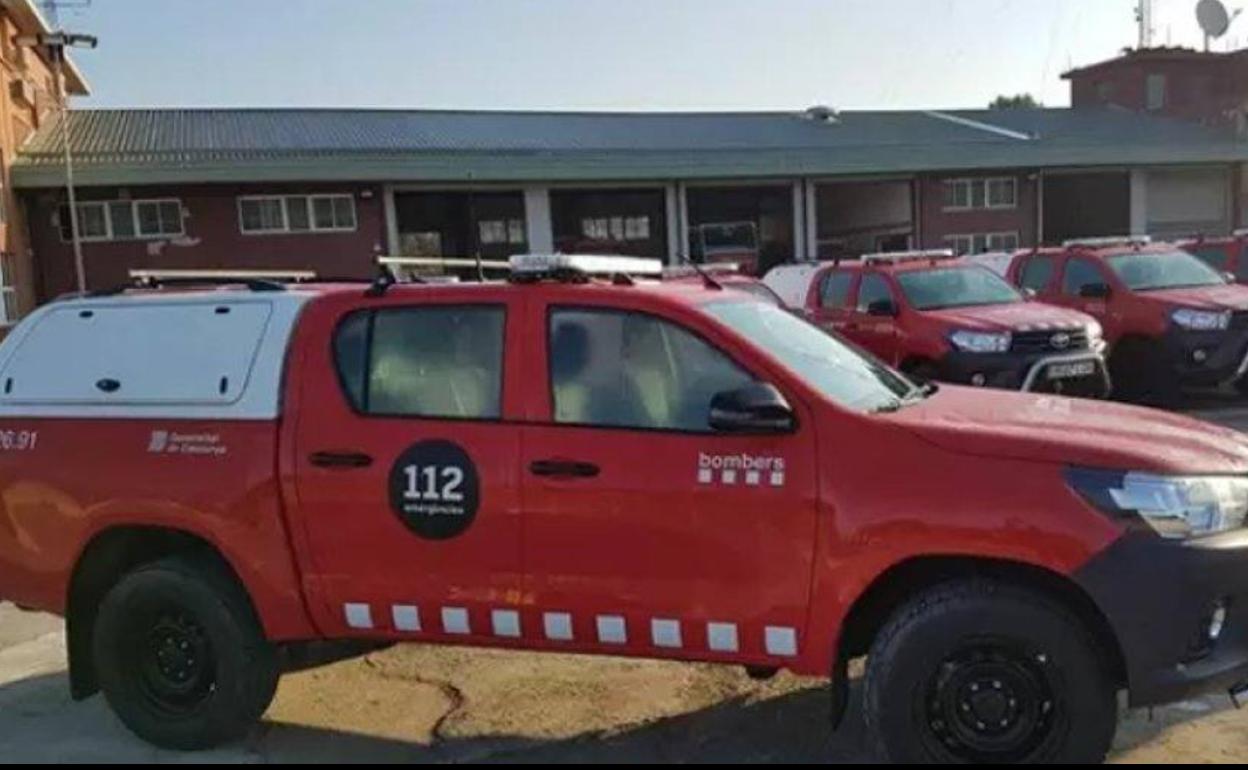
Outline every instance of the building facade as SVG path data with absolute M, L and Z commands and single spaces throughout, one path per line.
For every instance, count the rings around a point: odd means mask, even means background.
M 499 258 L 521 252 L 590 251 L 652 256 L 674 263 L 730 258 L 756 262 L 761 269 L 786 260 L 829 258 L 920 246 L 970 252 L 1013 249 L 1082 236 L 1128 233 L 1181 234 L 1223 232 L 1241 223 L 1239 186 L 1248 146 L 1223 127 L 1101 108 L 1073 110 L 713 113 L 565 113 L 317 110 L 110 110 L 73 112 L 69 126 L 78 182 L 79 218 L 88 289 L 122 284 L 135 269 L 314 269 L 320 276 L 369 278 L 380 255 Z M 12 174 L 27 216 L 33 260 L 32 293 L 42 302 L 76 288 L 58 129 L 55 120 L 39 128 L 17 155 Z
M 6 327 L 34 307 L 37 300 L 35 288 L 37 280 L 24 209 L 14 191 L 9 173 L 19 148 L 38 130 L 45 127 L 61 103 L 60 90 L 46 52 L 20 45 L 18 39 L 51 31 L 33 2 L 26 0 L 0 0 L 0 78 L 4 79 L 0 93 L 0 328 Z M 89 86 L 72 62 L 67 62 L 63 69 L 65 91 L 70 95 L 87 95 Z

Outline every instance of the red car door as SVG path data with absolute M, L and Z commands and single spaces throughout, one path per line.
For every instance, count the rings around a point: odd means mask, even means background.
M 353 299 L 306 321 L 301 331 L 298 410 L 292 459 L 300 532 L 309 563 L 302 566 L 312 592 L 323 600 L 312 608 L 327 635 L 391 631 L 463 639 L 496 638 L 514 631 L 521 576 L 518 476 L 519 428 L 504 419 L 515 412 L 515 387 L 505 375 L 518 361 L 517 302 L 499 290 L 475 287 L 470 294 L 433 288 L 416 303 L 411 292 L 395 291 L 381 302 Z
M 588 302 L 584 291 L 569 302 L 554 301 L 533 308 L 532 336 L 548 341 L 539 359 L 543 372 L 523 435 L 526 590 L 543 643 L 561 648 L 779 663 L 801 655 L 816 528 L 816 465 L 813 423 L 799 403 L 799 426 L 794 433 L 763 436 L 716 434 L 707 427 L 708 404 L 714 393 L 768 377 L 750 369 L 690 319 L 648 314 L 635 309 Z
M 896 315 L 877 314 L 872 312 L 872 308 L 886 302 L 891 304 L 895 312 L 900 308 L 897 297 L 887 278 L 878 273 L 864 272 L 859 280 L 854 303 L 845 331 L 847 337 L 889 364 L 899 364 L 899 333 Z
M 1097 259 L 1076 254 L 1067 256 L 1063 263 L 1056 293 L 1046 296 L 1046 300 L 1087 313 L 1097 319 L 1104 329 L 1104 335 L 1111 343 L 1118 338 L 1121 324 L 1116 314 L 1110 311 L 1113 300 L 1114 283 L 1110 278 L 1104 265 Z
M 825 270 L 816 277 L 807 306 L 809 320 L 827 331 L 844 334 L 849 323 L 851 312 L 849 301 L 851 287 L 857 272 L 833 267 Z

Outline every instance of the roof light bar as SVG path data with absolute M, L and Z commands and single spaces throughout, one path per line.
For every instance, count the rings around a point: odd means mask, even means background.
M 706 263 L 695 266 L 691 265 L 668 266 L 662 269 L 662 278 L 680 278 L 698 276 L 705 274 L 733 274 L 741 272 L 740 264 L 733 262 L 724 262 L 722 263 Z
M 510 267 L 513 275 L 523 277 L 564 274 L 595 275 L 608 275 L 661 276 L 663 271 L 662 262 L 656 259 L 602 255 L 572 254 L 558 254 L 533 254 L 515 255 L 510 258 Z
M 957 255 L 950 249 L 933 249 L 929 250 L 919 250 L 875 253 L 862 255 L 861 260 L 862 264 L 896 264 L 911 261 L 930 261 L 956 259 Z
M 1123 236 L 1111 236 L 1069 239 L 1062 242 L 1063 247 L 1068 248 L 1074 247 L 1097 248 L 1105 248 L 1119 246 L 1140 246 L 1152 244 L 1152 238 L 1147 235 L 1125 235 Z

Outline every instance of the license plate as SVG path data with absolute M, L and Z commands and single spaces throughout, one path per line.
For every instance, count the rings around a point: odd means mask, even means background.
M 1047 378 L 1051 380 L 1075 378 L 1080 377 L 1089 376 L 1095 373 L 1097 364 L 1093 361 L 1081 361 L 1079 362 L 1050 364 L 1047 368 Z

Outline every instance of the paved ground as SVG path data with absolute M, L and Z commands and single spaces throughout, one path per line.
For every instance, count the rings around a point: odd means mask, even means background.
M 203 755 L 159 752 L 127 734 L 99 696 L 77 704 L 70 700 L 64 670 L 64 642 L 61 621 L 0 604 L 0 759 L 6 762 L 45 761 L 167 762 L 212 760 L 225 762 L 438 761 L 580 762 L 587 761 L 864 761 L 861 724 L 855 707 L 838 733 L 827 731 L 828 699 L 821 682 L 782 675 L 767 683 L 752 682 L 735 668 L 557 655 L 520 654 L 408 645 L 285 677 L 264 722 L 242 743 Z M 1233 762 L 1248 759 L 1248 711 L 1235 712 L 1225 696 L 1213 696 L 1149 712 L 1124 712 L 1112 760 L 1128 762 Z M 1248 430 L 1248 408 L 1220 395 L 1191 403 L 1198 416 Z

